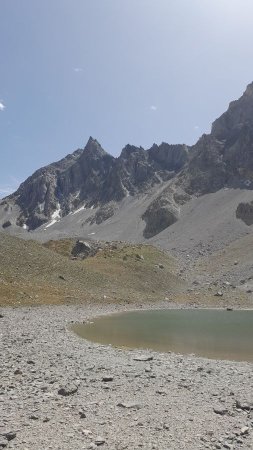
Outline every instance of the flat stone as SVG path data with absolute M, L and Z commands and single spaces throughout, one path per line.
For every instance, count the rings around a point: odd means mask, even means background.
M 135 361 L 139 361 L 144 362 L 153 360 L 153 357 L 151 356 L 139 355 L 141 356 L 137 356 L 132 359 Z
M 134 402 L 121 402 L 116 405 L 119 407 L 120 407 L 128 409 L 140 409 L 141 407 L 140 405 Z
M 223 296 L 223 292 L 222 291 L 218 291 L 218 292 L 213 295 L 220 297 Z
M 29 419 L 33 420 L 37 420 L 40 418 L 36 415 L 33 414 L 29 416 Z
M 245 426 L 243 427 L 242 427 L 240 431 L 241 435 L 244 435 L 249 433 L 249 427 Z
M 239 400 L 236 400 L 236 408 L 243 410 L 244 410 L 248 411 L 253 410 L 253 402 L 247 402 Z
M 97 437 L 95 441 L 94 441 L 96 446 L 103 446 L 101 445 L 105 444 L 105 440 L 103 438 L 99 437 L 98 438 Z
M 65 386 L 60 388 L 58 391 L 58 394 L 64 396 L 68 396 L 72 395 L 77 392 L 78 388 L 78 386 L 74 384 L 69 384 Z
M 224 408 L 220 407 L 216 407 L 212 409 L 214 410 L 214 412 L 219 415 L 223 415 L 222 416 L 226 414 L 227 414 L 228 410 Z
M 112 377 L 114 376 L 104 376 L 102 379 L 103 382 L 112 382 L 114 378 Z
M 5 438 L 9 441 L 10 441 L 16 438 L 16 432 L 14 431 L 8 431 L 1 434 L 5 437 L 3 438 Z
M 80 410 L 79 413 L 79 415 L 81 419 L 86 418 L 86 413 L 82 410 Z

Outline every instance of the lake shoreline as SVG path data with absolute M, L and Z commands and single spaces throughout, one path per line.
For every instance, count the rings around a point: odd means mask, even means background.
M 7 442 L 7 449 L 37 450 L 56 449 L 66 450 L 101 448 L 110 450 L 137 449 L 184 449 L 188 450 L 226 448 L 243 449 L 252 448 L 253 420 L 251 411 L 240 407 L 253 401 L 252 363 L 211 360 L 190 355 L 114 348 L 85 341 L 69 330 L 70 324 L 90 320 L 101 315 L 133 310 L 179 308 L 171 302 L 162 302 L 157 305 L 112 305 L 78 305 L 13 308 L 0 308 L 0 320 L 1 338 L 0 342 L 1 382 L 0 394 L 1 416 L 0 436 Z M 11 441 L 6 438 L 7 429 L 16 435 Z

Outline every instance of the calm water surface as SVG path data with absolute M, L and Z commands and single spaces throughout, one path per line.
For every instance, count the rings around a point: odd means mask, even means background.
M 192 353 L 209 358 L 253 362 L 253 311 L 201 310 L 148 310 L 122 313 L 99 317 L 92 322 L 85 324 L 77 324 L 72 327 L 73 331 L 83 338 L 97 343 L 108 344 L 119 347 L 150 349 L 164 352 L 171 351 L 184 354 Z

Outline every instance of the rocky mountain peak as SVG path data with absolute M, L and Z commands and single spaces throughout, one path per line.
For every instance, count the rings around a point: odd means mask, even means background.
M 133 155 L 142 154 L 146 151 L 141 147 L 138 147 L 133 145 L 127 144 L 123 149 L 120 155 L 120 158 L 127 159 Z
M 249 96 L 253 97 L 253 82 L 248 85 L 244 94 L 245 96 Z
M 9 211 L 9 206 L 16 205 L 21 213 L 13 219 L 17 225 L 32 230 L 45 224 L 46 228 L 62 217 L 74 214 L 78 210 L 96 209 L 96 223 L 114 215 L 114 205 L 128 196 L 130 201 L 132 196 L 152 195 L 156 197 L 141 218 L 146 222 L 145 237 L 153 235 L 175 222 L 179 217 L 181 205 L 188 201 L 191 195 L 197 196 L 214 192 L 225 187 L 247 189 L 253 189 L 253 83 L 251 83 L 241 97 L 230 104 L 228 110 L 214 122 L 211 133 L 207 135 L 203 135 L 192 148 L 185 145 L 172 145 L 164 142 L 147 149 L 128 144 L 123 149 L 119 157 L 113 157 L 103 149 L 97 140 L 90 137 L 84 149 L 79 149 L 61 160 L 37 171 L 23 183 L 13 195 L 6 198 L 3 208 Z
M 228 110 L 217 119 L 213 124 L 211 133 L 218 139 L 222 140 L 227 139 L 233 134 L 239 132 L 243 127 L 248 126 L 253 127 L 253 82 L 247 86 L 245 91 L 241 97 L 237 100 L 230 103 Z
M 95 139 L 91 137 L 90 137 L 83 151 L 83 156 L 87 158 L 88 157 L 95 158 L 99 158 L 104 156 L 108 154 L 102 147 L 99 142 Z

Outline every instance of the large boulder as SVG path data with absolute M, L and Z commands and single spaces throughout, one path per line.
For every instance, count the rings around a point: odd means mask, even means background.
M 236 211 L 236 216 L 237 218 L 242 220 L 245 224 L 249 226 L 253 224 L 253 200 L 252 202 L 244 203 L 239 203 L 239 204 Z
M 165 229 L 173 224 L 178 220 L 180 211 L 179 208 L 173 200 L 173 199 L 165 196 L 161 196 L 154 200 L 147 209 L 141 218 L 147 223 L 143 232 L 143 236 L 146 238 L 150 238 L 156 235 Z

